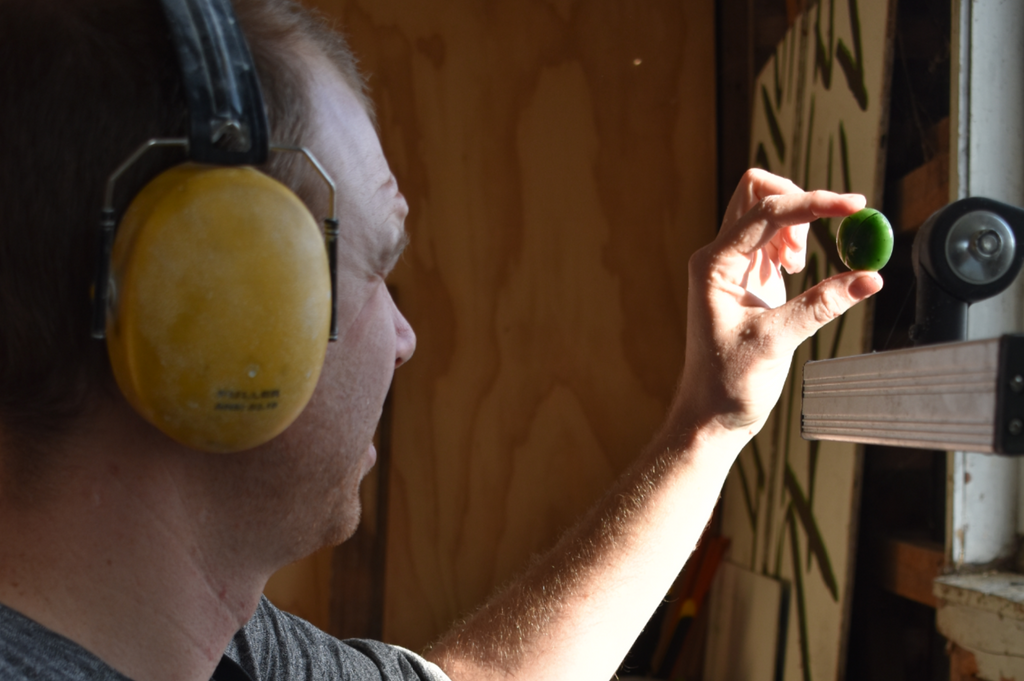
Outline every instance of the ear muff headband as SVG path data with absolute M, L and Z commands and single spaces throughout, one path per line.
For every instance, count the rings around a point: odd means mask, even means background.
M 266 162 L 270 141 L 266 112 L 255 67 L 243 33 L 238 24 L 230 0 L 162 0 L 161 4 L 176 51 L 189 112 L 189 155 L 193 161 L 226 165 L 258 165 Z
M 106 189 L 93 294 L 92 336 L 106 339 L 115 379 L 129 402 L 145 418 L 180 443 L 206 451 L 229 452 L 252 448 L 274 437 L 294 421 L 313 393 L 323 364 L 327 340 L 337 338 L 336 283 L 338 222 L 334 217 L 335 185 L 315 158 L 303 147 L 272 147 L 276 150 L 302 153 L 329 186 L 330 207 L 323 235 L 306 207 L 288 188 L 246 165 L 265 161 L 268 149 L 265 114 L 252 61 L 228 0 L 163 0 L 178 52 L 192 118 L 189 139 L 153 139 L 145 143 L 109 177 Z M 119 226 L 112 200 L 118 179 L 152 148 L 181 145 L 192 160 L 233 164 L 226 167 L 187 163 L 160 174 L 134 198 Z

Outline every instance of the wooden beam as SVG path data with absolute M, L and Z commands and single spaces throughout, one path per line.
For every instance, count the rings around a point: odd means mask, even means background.
M 933 580 L 942 574 L 944 563 L 944 547 L 938 543 L 894 539 L 890 538 L 883 541 L 876 566 L 876 577 L 880 585 L 889 592 L 933 608 L 937 607 L 937 600 L 933 593 Z
M 949 155 L 948 151 L 936 156 L 901 179 L 896 190 L 895 204 L 897 208 L 893 215 L 894 227 L 900 231 L 912 232 L 922 225 L 932 213 L 949 203 Z
M 890 215 L 895 229 L 906 232 L 914 232 L 934 212 L 949 203 L 949 120 L 947 116 L 924 133 L 922 142 L 926 156 L 929 160 L 900 179 L 895 189 Z

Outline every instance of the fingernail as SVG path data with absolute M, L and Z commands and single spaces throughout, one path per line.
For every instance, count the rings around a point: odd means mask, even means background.
M 864 273 L 854 279 L 848 287 L 848 291 L 851 296 L 859 300 L 866 298 L 878 292 L 882 287 L 882 280 L 881 276 L 873 272 L 868 273 Z
M 866 205 L 866 197 L 861 194 L 855 194 L 851 193 L 840 195 L 844 198 L 861 204 Z

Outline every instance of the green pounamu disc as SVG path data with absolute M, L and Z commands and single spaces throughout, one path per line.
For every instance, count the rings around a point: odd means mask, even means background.
M 892 253 L 894 237 L 892 227 L 884 215 L 875 209 L 865 208 L 845 218 L 842 222 L 837 233 L 836 242 L 839 255 L 843 263 L 852 270 L 864 270 L 877 271 L 887 263 Z

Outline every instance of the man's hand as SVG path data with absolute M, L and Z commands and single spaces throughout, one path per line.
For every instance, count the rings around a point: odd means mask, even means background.
M 872 272 L 847 272 L 833 276 L 787 302 L 781 267 L 793 274 L 804 269 L 808 224 L 819 217 L 844 217 L 864 207 L 863 195 L 839 195 L 824 191 L 804 192 L 791 182 L 760 170 L 748 170 L 730 202 L 717 240 L 698 251 L 690 260 L 687 339 L 685 369 L 671 420 L 756 432 L 763 424 L 780 396 L 796 347 L 818 329 L 882 287 L 881 276 Z

